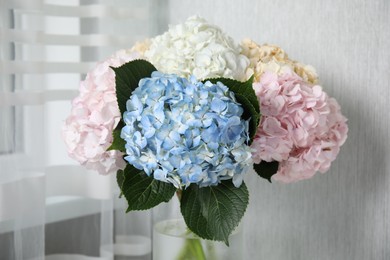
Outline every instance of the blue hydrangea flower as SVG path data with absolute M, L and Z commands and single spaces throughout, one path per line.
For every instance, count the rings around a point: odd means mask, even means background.
M 248 137 L 248 121 L 241 119 L 243 112 L 241 105 L 236 101 L 233 93 L 226 86 L 219 82 L 216 84 L 199 82 L 193 77 L 189 80 L 172 75 L 153 72 L 150 78 L 143 78 L 126 104 L 127 110 L 123 116 L 125 124 L 120 135 L 126 142 L 126 160 L 135 167 L 158 180 L 171 183 L 178 188 L 188 187 L 191 183 L 195 183 L 203 187 L 217 184 L 222 180 L 232 179 L 235 186 L 239 187 L 242 182 L 243 175 L 252 164 L 251 153 L 250 149 L 247 145 Z

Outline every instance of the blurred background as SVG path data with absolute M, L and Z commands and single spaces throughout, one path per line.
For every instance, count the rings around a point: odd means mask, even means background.
M 244 222 L 244 259 L 340 260 L 349 259 L 390 259 L 390 117 L 388 113 L 390 100 L 390 2 L 386 0 L 347 0 L 343 1 L 299 0 L 294 1 L 268 0 L 250 0 L 237 2 L 232 0 L 194 1 L 164 0 L 67 0 L 0 0 L 0 259 L 89 259 L 151 259 L 151 213 L 145 212 L 125 215 L 123 201 L 118 200 L 112 177 L 101 176 L 84 170 L 68 157 L 60 135 L 61 127 L 70 110 L 70 100 L 76 96 L 79 82 L 97 61 L 104 59 L 117 49 L 129 48 L 137 41 L 160 34 L 168 29 L 168 24 L 180 23 L 193 14 L 198 14 L 220 27 L 238 42 L 247 37 L 259 43 L 275 44 L 282 47 L 292 59 L 315 66 L 320 77 L 320 83 L 328 93 L 339 101 L 344 115 L 349 119 L 349 138 L 328 173 L 315 175 L 312 179 L 293 184 L 269 183 L 251 174 L 246 175 L 250 193 L 250 203 Z

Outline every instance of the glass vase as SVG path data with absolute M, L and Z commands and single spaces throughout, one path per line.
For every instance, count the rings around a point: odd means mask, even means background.
M 127 203 L 125 198 L 119 198 L 119 189 L 118 192 L 118 196 L 115 196 L 114 226 L 114 246 L 115 260 L 151 260 L 152 244 L 151 235 L 152 237 L 152 213 L 149 211 L 133 211 L 126 213 Z
M 197 236 L 188 229 L 180 212 L 180 206 L 178 198 L 174 197 L 169 203 L 163 203 L 153 209 L 153 260 L 235 260 L 243 258 L 243 238 L 241 225 L 239 225 L 229 238 L 229 247 L 222 242 L 213 241 L 202 239 Z

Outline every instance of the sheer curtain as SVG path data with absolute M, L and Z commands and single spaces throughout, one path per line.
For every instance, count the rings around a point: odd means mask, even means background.
M 118 192 L 114 183 L 114 175 L 103 176 L 87 171 L 68 158 L 60 136 L 61 126 L 70 109 L 70 101 L 77 93 L 78 83 L 96 61 L 104 59 L 117 49 L 130 47 L 137 41 L 156 34 L 166 27 L 166 8 L 165 1 L 118 0 L 114 1 L 82 0 L 61 1 L 55 0 L 0 0 L 0 224 L 0 259 L 20 260 L 25 259 L 114 259 L 151 259 L 151 222 L 149 213 L 143 212 L 124 214 L 125 203 L 117 198 Z

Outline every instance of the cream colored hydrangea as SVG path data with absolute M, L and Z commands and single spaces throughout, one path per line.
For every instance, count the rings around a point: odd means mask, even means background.
M 318 82 L 318 76 L 314 67 L 310 65 L 307 65 L 294 61 L 294 71 L 306 81 L 313 84 L 317 84 Z
M 318 81 L 318 76 L 314 68 L 309 65 L 305 65 L 290 59 L 283 49 L 279 48 L 278 46 L 265 44 L 263 45 L 259 45 L 253 41 L 249 39 L 245 39 L 241 44 L 242 48 L 242 54 L 248 57 L 250 61 L 250 64 L 246 72 L 246 76 L 249 78 L 253 74 L 255 78 L 255 81 L 259 81 L 262 74 L 266 71 L 270 71 L 276 73 L 280 75 L 287 71 L 293 70 L 296 73 L 306 81 L 315 85 Z
M 247 77 L 245 73 L 249 63 L 248 58 L 240 53 L 241 49 L 239 45 L 234 42 L 232 38 L 228 36 L 219 28 L 210 24 L 204 19 L 197 16 L 189 17 L 184 23 L 172 27 L 165 33 L 152 39 L 150 47 L 145 53 L 145 57 L 160 71 L 166 73 L 172 73 L 182 77 L 188 77 L 193 75 L 200 80 L 215 77 L 224 77 L 239 80 L 243 80 Z
M 145 39 L 145 40 L 138 42 L 134 43 L 136 44 L 131 48 L 131 51 L 135 51 L 139 53 L 140 53 L 141 57 L 144 57 L 147 50 L 149 50 L 151 44 L 151 40 L 149 39 Z

